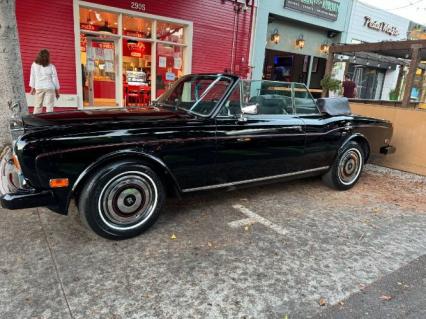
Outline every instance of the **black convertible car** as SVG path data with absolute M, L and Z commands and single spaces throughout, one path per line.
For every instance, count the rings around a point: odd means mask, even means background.
M 395 151 L 390 142 L 393 131 L 392 124 L 387 121 L 352 115 L 346 99 L 320 99 L 315 101 L 303 84 L 265 81 L 244 81 L 233 75 L 210 74 L 186 75 L 179 80 L 150 107 L 135 109 L 76 111 L 25 116 L 13 125 L 17 139 L 14 145 L 14 163 L 21 177 L 21 184 L 15 193 L 4 195 L 1 199 L 2 206 L 11 209 L 45 206 L 57 213 L 66 214 L 71 200 L 76 200 L 83 222 L 101 236 L 118 239 L 136 236 L 153 224 L 159 215 L 167 194 L 177 194 L 256 183 L 318 175 L 322 176 L 325 184 L 340 190 L 350 189 L 358 180 L 364 164 L 372 154 L 386 154 Z

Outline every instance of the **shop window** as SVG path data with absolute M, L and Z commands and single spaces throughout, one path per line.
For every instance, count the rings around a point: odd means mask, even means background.
M 156 83 L 157 97 L 161 95 L 166 90 L 171 87 L 171 86 L 177 79 L 183 75 L 183 48 L 180 46 L 157 43 L 157 52 L 156 63 L 157 67 L 156 72 Z
M 148 19 L 130 16 L 123 15 L 123 35 L 126 36 L 146 39 L 150 39 L 152 36 L 151 32 L 152 28 L 152 20 Z
M 152 43 L 132 40 L 123 38 L 123 59 L 122 57 L 123 64 L 123 97 L 125 106 L 140 106 L 149 104 L 151 97 L 151 44 Z
M 156 35 L 157 40 L 172 42 L 181 44 L 184 43 L 184 28 L 182 25 L 166 22 L 158 21 L 157 24 L 157 37 Z
M 80 90 L 84 107 L 115 106 L 143 106 L 149 104 L 153 98 L 157 98 L 184 74 L 184 54 L 188 53 L 184 37 L 187 25 L 158 20 L 136 13 L 130 14 L 111 11 L 106 11 L 88 7 L 79 7 L 81 79 Z M 154 35 L 153 29 L 158 30 Z
M 113 39 L 108 39 L 97 36 L 80 34 L 81 44 L 81 60 L 83 101 L 83 106 L 117 106 L 116 99 L 116 75 L 117 71 L 116 50 L 117 41 Z
M 108 34 L 118 34 L 118 15 L 113 13 L 86 8 L 80 7 L 80 30 L 84 31 L 95 32 L 100 32 Z

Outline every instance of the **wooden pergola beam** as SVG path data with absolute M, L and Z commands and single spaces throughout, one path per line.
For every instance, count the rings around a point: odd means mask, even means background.
M 375 52 L 397 50 L 406 50 L 411 51 L 413 46 L 424 48 L 426 48 L 426 40 L 412 40 L 408 41 L 396 41 L 392 42 L 390 41 L 386 42 L 370 43 L 352 44 L 338 45 L 332 45 L 329 50 L 330 53 L 341 54 L 345 53 L 366 52 Z M 401 56 L 402 59 L 406 57 Z
M 421 51 L 423 47 L 424 46 L 418 45 L 413 45 L 411 49 L 411 61 L 409 69 L 407 76 L 404 93 L 402 101 L 402 105 L 404 106 L 408 106 L 410 102 L 411 95 L 411 91 L 413 86 L 416 74 L 417 69 L 421 61 Z
M 325 76 L 331 76 L 332 71 L 334 63 L 334 53 L 333 53 L 329 51 L 326 64 L 325 72 Z M 327 90 L 325 90 L 323 89 L 322 93 L 322 97 L 326 97 L 328 94 Z

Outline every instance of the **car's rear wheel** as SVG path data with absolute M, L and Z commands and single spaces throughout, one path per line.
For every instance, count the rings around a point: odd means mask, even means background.
M 112 239 L 122 239 L 136 236 L 148 228 L 155 222 L 158 217 L 164 202 L 165 196 L 164 188 L 160 178 L 151 168 L 133 161 L 131 162 L 126 161 L 112 164 L 102 168 L 94 175 L 90 178 L 84 187 L 79 198 L 79 210 L 82 221 L 94 231 L 101 236 Z
M 325 184 L 333 188 L 340 190 L 346 190 L 351 188 L 358 182 L 364 165 L 365 157 L 363 149 L 358 143 L 351 141 L 342 148 L 331 168 L 322 178 Z

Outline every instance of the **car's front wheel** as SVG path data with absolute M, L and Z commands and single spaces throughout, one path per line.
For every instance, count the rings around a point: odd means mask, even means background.
M 113 239 L 122 239 L 136 236 L 148 228 L 155 222 L 158 217 L 164 202 L 165 196 L 165 192 L 161 180 L 155 172 L 149 167 L 136 162 L 125 161 L 111 164 L 102 168 L 88 180 L 81 193 L 78 203 L 79 210 L 82 221 L 94 231 L 102 237 Z
M 344 146 L 340 151 L 335 161 L 332 166 L 326 174 L 324 174 L 322 178 L 325 184 L 333 188 L 340 190 L 346 190 L 352 188 L 358 181 L 364 166 L 365 156 L 362 148 L 356 141 L 351 141 Z

